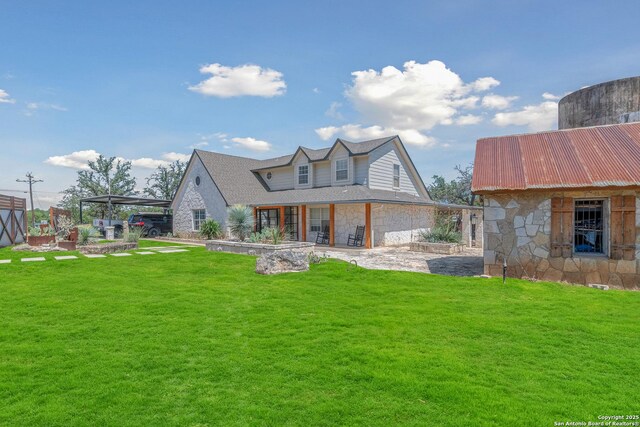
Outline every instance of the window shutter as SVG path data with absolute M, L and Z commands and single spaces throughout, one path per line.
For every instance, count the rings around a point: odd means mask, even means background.
M 573 198 L 569 197 L 555 197 L 551 199 L 551 249 L 550 253 L 552 257 L 563 257 L 568 258 L 572 256 L 573 240 L 573 215 L 574 211 Z
M 636 201 L 635 196 L 612 196 L 611 199 L 611 259 L 635 260 L 635 255 L 636 228 L 635 223 Z

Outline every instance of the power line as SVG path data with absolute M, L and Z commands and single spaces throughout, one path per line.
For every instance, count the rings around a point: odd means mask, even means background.
M 29 190 L 31 206 L 31 214 L 32 212 L 31 218 L 32 226 L 35 227 L 35 216 L 33 198 L 33 191 L 32 187 L 34 183 L 43 182 L 43 180 L 35 179 L 32 173 L 30 172 L 26 173 L 27 180 L 24 180 L 16 179 L 16 182 L 21 182 L 28 183 L 29 185 Z

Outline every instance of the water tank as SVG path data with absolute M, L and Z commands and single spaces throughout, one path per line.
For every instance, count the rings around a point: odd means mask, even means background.
M 578 90 L 564 97 L 559 101 L 558 112 L 558 129 L 564 129 L 633 122 L 640 122 L 640 76 L 597 84 Z

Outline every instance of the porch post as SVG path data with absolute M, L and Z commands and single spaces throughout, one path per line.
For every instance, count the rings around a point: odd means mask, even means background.
M 305 242 L 306 242 L 306 227 L 307 229 L 306 222 L 306 205 L 301 205 L 299 209 L 301 209 L 301 232 L 300 237 L 301 235 L 300 241 Z
M 330 203 L 329 208 L 329 219 L 330 223 L 329 234 L 329 246 L 335 246 L 335 205 Z
M 257 207 L 254 207 L 253 209 L 254 227 L 254 232 L 257 232 L 258 226 L 258 222 Z
M 285 208 L 284 206 L 280 206 L 279 209 L 279 224 L 280 230 L 284 235 L 285 229 Z
M 365 203 L 365 248 L 367 249 L 371 249 L 371 231 L 372 233 L 371 226 L 371 203 Z

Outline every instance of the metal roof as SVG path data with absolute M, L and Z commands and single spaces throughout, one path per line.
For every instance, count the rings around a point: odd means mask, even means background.
M 477 140 L 472 187 L 473 192 L 488 192 L 535 189 L 589 188 L 640 186 L 640 123 L 629 123 L 552 131 L 528 134 L 486 138 Z
M 112 205 L 131 205 L 161 207 L 169 208 L 172 200 L 154 199 L 132 196 L 108 195 L 101 195 L 81 199 L 80 203 L 108 203 L 110 198 Z

